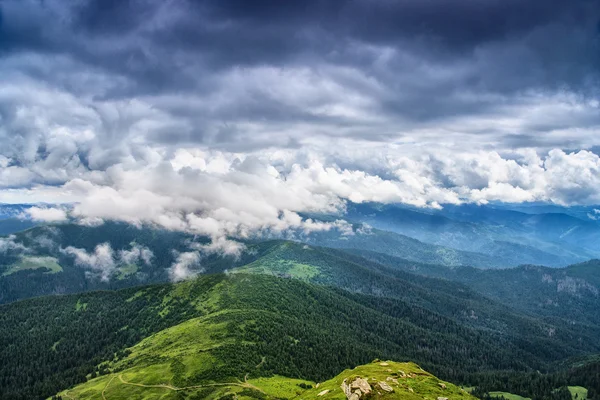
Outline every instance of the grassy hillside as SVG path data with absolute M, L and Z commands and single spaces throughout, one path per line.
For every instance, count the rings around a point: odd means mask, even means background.
M 226 382 L 277 375 L 315 381 L 330 379 L 342 370 L 380 358 L 417 362 L 444 379 L 462 380 L 481 370 L 525 370 L 531 367 L 543 369 L 547 355 L 544 348 L 551 344 L 529 337 L 532 353 L 519 351 L 520 340 L 466 327 L 441 315 L 399 300 L 374 298 L 292 280 L 258 275 L 234 274 L 208 276 L 178 284 L 26 300 L 0 307 L 0 359 L 5 360 L 0 367 L 0 397 L 4 399 L 27 399 L 50 395 L 99 374 L 120 373 L 133 382 L 151 385 L 168 382 L 177 387 Z M 135 373 L 149 368 L 157 373 Z
M 374 361 L 374 362 L 345 371 L 333 378 L 298 396 L 298 399 L 313 399 L 317 398 L 343 400 L 347 398 L 346 394 L 343 389 L 344 384 L 349 385 L 352 394 L 352 383 L 360 379 L 366 381 L 368 385 L 364 388 L 368 390 L 373 399 L 435 399 L 441 397 L 469 400 L 476 399 L 464 390 L 450 383 L 442 381 L 422 369 L 414 363 L 400 363 L 389 361 Z
M 498 391 L 493 391 L 488 393 L 491 398 L 499 399 L 514 400 L 531 400 L 530 398 L 524 397 L 510 393 L 506 392 Z
M 510 284 L 523 285 L 518 276 L 513 279 L 506 277 L 478 280 L 478 274 L 503 274 L 505 270 L 495 271 L 484 271 L 468 268 L 427 267 L 432 275 L 442 277 L 445 281 L 414 275 L 423 271 L 404 268 L 427 265 L 409 261 L 400 266 L 395 264 L 395 258 L 368 260 L 344 251 L 290 242 L 275 240 L 255 243 L 246 242 L 247 250 L 237 259 L 208 256 L 202 259 L 202 267 L 208 272 L 219 272 L 227 269 L 301 279 L 308 282 L 339 287 L 353 292 L 402 300 L 407 303 L 433 311 L 468 326 L 515 338 L 522 338 L 519 345 L 525 352 L 541 354 L 548 360 L 595 351 L 600 333 L 598 325 L 574 325 L 568 320 L 541 320 L 535 312 L 524 316 L 512 308 L 530 312 L 525 305 L 534 301 L 527 298 L 541 292 L 534 285 L 535 290 L 511 291 Z M 79 292 L 102 289 L 115 289 L 168 280 L 168 269 L 175 257 L 173 249 L 181 251 L 189 250 L 188 240 L 195 239 L 184 234 L 109 223 L 98 227 L 85 227 L 70 225 L 37 228 L 17 234 L 15 241 L 29 249 L 27 255 L 6 253 L 0 257 L 9 263 L 3 266 L 0 259 L 0 302 L 33 296 Z M 69 245 L 91 252 L 97 244 L 109 240 L 115 252 L 131 248 L 133 243 L 153 249 L 154 257 L 150 266 L 143 263 L 120 265 L 107 281 L 88 275 L 90 271 L 74 263 L 74 258 L 59 250 Z M 561 285 L 564 289 L 559 294 L 574 300 L 564 304 L 571 307 L 545 307 L 553 310 L 579 312 L 573 305 L 594 302 L 595 298 L 571 296 L 569 289 L 582 290 L 575 281 L 575 286 Z M 541 348 L 531 351 L 530 338 L 534 338 Z M 473 274 L 456 280 L 451 274 L 461 277 L 462 270 Z M 540 279 L 541 289 L 552 288 Z M 516 294 L 510 297 L 495 295 L 497 293 Z M 491 290 L 484 283 L 495 285 Z M 560 278 L 554 287 L 557 291 Z M 448 279 L 461 281 L 456 284 Z M 504 302 L 491 301 L 488 297 Z M 48 260 L 44 265 L 39 260 Z M 557 314 L 545 314 L 550 317 Z
M 199 385 L 178 387 L 171 384 L 161 373 L 161 369 L 148 368 L 141 371 L 110 374 L 58 394 L 64 399 L 75 398 L 83 400 L 92 399 L 118 399 L 133 398 L 146 400 L 159 399 L 258 399 L 264 400 L 287 399 L 334 399 L 347 400 L 346 395 L 342 388 L 344 381 L 349 386 L 358 379 L 364 379 L 363 390 L 368 393 L 370 399 L 415 399 L 446 397 L 468 400 L 475 398 L 455 385 L 438 379 L 413 363 L 401 363 L 390 361 L 374 361 L 374 362 L 346 370 L 329 380 L 320 383 L 278 376 Z M 141 383 L 143 381 L 160 383 Z
M 17 245 L 0 253 L 0 304 L 25 298 L 51 294 L 64 294 L 93 290 L 116 289 L 145 284 L 169 281 L 168 269 L 176 260 L 177 252 L 190 251 L 190 243 L 202 244 L 208 239 L 180 233 L 135 226 L 119 223 L 107 223 L 97 227 L 88 227 L 69 224 L 37 227 L 15 234 L 12 241 Z M 202 260 L 202 267 L 205 272 L 214 273 L 250 264 L 248 268 L 260 273 L 257 267 L 261 263 L 263 272 L 281 274 L 307 280 L 330 281 L 331 276 L 325 279 L 324 274 L 313 269 L 319 261 L 314 259 L 327 253 L 345 262 L 349 261 L 389 276 L 376 262 L 398 270 L 394 256 L 401 256 L 412 268 L 416 265 L 445 265 L 453 268 L 427 271 L 432 276 L 460 281 L 487 295 L 487 288 L 479 287 L 478 270 L 458 267 L 467 264 L 493 266 L 500 266 L 498 259 L 427 244 L 390 232 L 371 230 L 343 236 L 338 231 L 313 234 L 305 239 L 313 243 L 300 258 L 310 259 L 305 264 L 296 260 L 304 245 L 294 249 L 291 256 L 284 254 L 278 260 L 289 259 L 288 269 L 279 264 L 274 270 L 271 254 L 284 241 L 245 242 L 246 249 L 238 259 L 207 254 Z M 92 253 L 97 245 L 108 242 L 115 253 L 130 250 L 134 245 L 148 248 L 154 254 L 151 263 L 147 264 L 140 261 L 117 266 L 107 280 L 101 279 L 98 273 L 76 263 L 74 256 L 63 251 L 69 246 Z M 312 257 L 308 256 L 315 244 L 329 246 L 359 253 L 371 259 L 371 264 L 361 259 L 350 259 L 333 250 L 322 251 Z M 451 294 L 461 291 L 455 287 L 448 286 L 440 289 Z M 389 260 L 371 258 L 373 250 Z M 354 290 L 351 286 L 359 282 L 359 290 L 365 290 L 359 279 L 355 280 L 348 288 Z M 378 285 L 371 290 L 388 290 Z
M 467 325 L 505 334 L 509 332 L 514 335 L 543 337 L 558 344 L 551 348 L 553 353 L 569 354 L 589 350 L 588 343 L 599 333 L 589 329 L 577 330 L 559 323 L 543 323 L 530 317 L 519 316 L 507 307 L 494 302 L 461 285 L 437 279 L 423 278 L 372 262 L 342 251 L 284 241 L 246 242 L 247 250 L 237 259 L 208 256 L 203 258 L 202 267 L 208 272 L 217 272 L 238 267 L 245 271 L 271 274 L 286 277 L 293 277 L 316 283 L 335 286 L 355 292 L 401 299 L 409 303 L 437 312 Z M 133 227 L 125 224 L 108 223 L 98 227 L 85 227 L 73 225 L 62 225 L 51 227 L 39 227 L 17 234 L 15 241 L 28 249 L 27 255 L 4 253 L 5 264 L 0 260 L 0 302 L 7 302 L 26 297 L 79 292 L 102 289 L 117 289 L 146 283 L 163 282 L 169 279 L 167 270 L 175 259 L 174 250 L 189 251 L 190 236 L 180 233 Z M 120 265 L 107 282 L 89 274 L 89 270 L 75 263 L 73 258 L 60 250 L 70 245 L 92 253 L 96 245 L 108 241 L 115 252 L 131 248 L 132 243 L 150 248 L 155 255 L 150 266 L 143 263 Z M 53 260 L 47 264 L 23 262 L 25 258 L 29 260 Z M 554 332 L 554 338 L 548 338 L 548 332 Z

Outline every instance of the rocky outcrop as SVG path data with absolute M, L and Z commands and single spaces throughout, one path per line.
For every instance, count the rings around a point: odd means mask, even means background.
M 390 385 L 385 382 L 379 382 L 378 385 L 380 389 L 386 392 L 390 393 L 394 391 L 394 390 Z
M 432 400 L 450 400 L 459 398 L 463 400 L 477 400 L 476 398 L 453 384 L 440 380 L 413 363 L 401 363 L 389 361 L 374 360 L 372 363 L 345 371 L 337 377 L 323 384 L 321 388 L 307 393 L 298 397 L 304 399 L 322 399 L 367 400 L 399 400 L 408 398 Z M 317 394 L 325 388 L 331 389 L 328 393 L 321 397 Z
M 372 392 L 372 389 L 370 385 L 367 380 L 360 377 L 355 377 L 349 384 L 347 379 L 344 379 L 341 388 L 345 394 L 348 400 L 358 400 L 362 397 Z

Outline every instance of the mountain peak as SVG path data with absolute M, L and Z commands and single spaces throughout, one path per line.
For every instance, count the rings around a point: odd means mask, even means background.
M 450 383 L 441 380 L 421 368 L 413 362 L 380 361 L 376 360 L 368 364 L 362 365 L 344 371 L 335 377 L 322 383 L 298 396 L 298 399 L 328 399 L 351 400 L 374 399 L 420 399 L 427 398 L 432 400 L 439 399 L 475 399 L 472 395 L 460 388 Z

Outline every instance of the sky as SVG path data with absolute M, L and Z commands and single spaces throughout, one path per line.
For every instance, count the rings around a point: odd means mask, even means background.
M 600 3 L 596 0 L 305 0 L 301 1 L 81 0 L 0 0 L 0 203 L 50 203 L 29 210 L 31 219 L 58 222 L 69 218 L 92 225 L 109 219 L 195 232 L 215 238 L 244 237 L 258 231 L 281 232 L 291 228 L 308 231 L 331 229 L 333 224 L 303 219 L 303 213 L 338 213 L 342 219 L 347 202 L 401 203 L 424 208 L 438 208 L 448 204 L 500 202 L 545 202 L 565 205 L 600 204 Z

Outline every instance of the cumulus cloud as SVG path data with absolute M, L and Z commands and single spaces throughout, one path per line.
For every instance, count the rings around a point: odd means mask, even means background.
M 242 252 L 246 251 L 246 246 L 242 243 L 222 237 L 213 237 L 209 243 L 203 243 L 193 242 L 189 243 L 189 248 L 195 251 L 176 253 L 176 259 L 169 269 L 169 275 L 172 281 L 180 281 L 193 277 L 205 271 L 201 264 L 202 258 L 208 255 L 217 254 L 223 257 L 230 257 L 237 259 L 241 256 Z
M 0 237 L 0 253 L 5 253 L 14 251 L 19 252 L 25 252 L 29 250 L 21 243 L 16 241 L 16 235 L 10 235 L 6 237 Z
M 116 268 L 113 251 L 109 243 L 104 243 L 96 246 L 93 252 L 88 253 L 85 249 L 77 248 L 70 246 L 64 249 L 64 253 L 75 257 L 75 263 L 89 269 L 94 273 L 98 273 L 102 281 L 108 281 Z
M 125 264 L 138 264 L 140 261 L 147 265 L 151 265 L 154 257 L 154 253 L 148 248 L 140 245 L 134 242 L 129 250 L 125 249 L 118 251 L 118 259 L 120 263 Z
M 185 252 L 177 254 L 176 260 L 170 268 L 169 273 L 171 280 L 176 282 L 190 278 L 202 272 L 203 271 L 200 267 L 201 256 L 199 252 L 196 251 L 192 252 Z
M 134 243 L 129 250 L 125 249 L 115 252 L 109 243 L 105 242 L 96 246 L 92 252 L 88 252 L 84 249 L 78 248 L 71 246 L 60 250 L 65 254 L 73 256 L 76 264 L 88 269 L 93 274 L 99 276 L 102 281 L 109 281 L 112 275 L 120 265 L 131 264 L 136 264 L 141 261 L 150 266 L 153 256 L 152 250 Z
M 25 210 L 24 216 L 29 218 L 34 221 L 47 222 L 64 222 L 68 220 L 68 216 L 66 210 L 61 208 L 49 207 L 32 207 Z
M 229 253 L 229 238 L 248 238 L 257 235 L 282 236 L 286 231 L 309 232 L 335 229 L 350 235 L 353 230 L 343 218 L 346 202 L 404 203 L 420 207 L 440 208 L 445 204 L 459 204 L 465 202 L 485 203 L 492 201 L 515 202 L 545 201 L 560 204 L 594 204 L 600 202 L 600 156 L 585 150 L 569 152 L 556 150 L 541 154 L 533 150 L 516 150 L 502 154 L 496 151 L 458 152 L 447 149 L 402 155 L 402 147 L 382 152 L 378 149 L 364 150 L 359 154 L 335 156 L 317 152 L 308 153 L 305 159 L 291 151 L 266 152 L 254 155 L 221 152 L 182 150 L 148 165 L 131 167 L 121 164 L 115 165 L 89 179 L 74 178 L 61 187 L 79 198 L 69 215 L 84 225 L 95 225 L 107 220 L 118 220 L 136 224 L 150 223 L 166 229 L 185 231 L 213 238 L 215 247 Z M 300 216 L 312 213 L 331 213 L 339 215 L 339 220 L 323 222 Z M 50 210 L 34 208 L 32 216 Z
M 314 212 L 343 213 L 345 201 L 360 202 L 403 203 L 424 207 L 438 207 L 443 204 L 498 201 L 514 202 L 529 201 L 546 201 L 562 204 L 592 204 L 600 201 L 600 157 L 588 151 L 570 152 L 555 149 L 544 156 L 528 151 L 505 157 L 496 152 L 449 154 L 439 153 L 389 158 L 377 167 L 387 171 L 368 173 L 369 165 L 359 165 L 354 169 L 327 166 L 316 160 L 303 163 L 295 162 L 289 167 L 278 165 L 272 160 L 252 156 L 232 161 L 227 170 L 214 173 L 188 167 L 177 169 L 167 162 L 140 170 L 110 169 L 110 185 L 99 185 L 84 181 L 71 181 L 65 185 L 69 188 L 77 186 L 83 195 L 81 202 L 74 207 L 73 215 L 81 217 L 119 219 L 134 223 L 151 222 L 169 229 L 181 229 L 212 237 L 248 237 L 255 231 L 280 232 L 289 229 L 322 230 L 331 229 L 331 223 L 323 223 L 301 218 L 298 214 Z
M 214 237 L 210 243 L 204 244 L 192 243 L 191 247 L 199 251 L 204 255 L 211 254 L 219 254 L 219 255 L 232 257 L 236 259 L 240 257 L 241 253 L 246 249 L 245 245 L 239 242 L 222 237 Z

